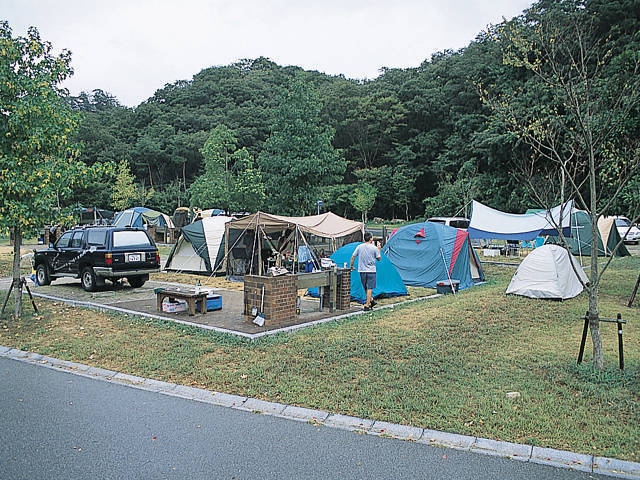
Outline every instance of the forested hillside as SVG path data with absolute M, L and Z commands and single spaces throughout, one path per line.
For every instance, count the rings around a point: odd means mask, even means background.
M 535 30 L 542 20 L 553 13 L 553 21 L 569 24 L 586 11 L 594 27 L 589 31 L 603 58 L 611 68 L 622 68 L 623 59 L 637 58 L 640 47 L 640 2 L 636 0 L 541 0 L 520 17 L 482 32 L 463 50 L 440 52 L 412 69 L 384 69 L 376 80 L 358 81 L 275 64 L 267 58 L 242 60 L 227 66 L 206 68 L 190 79 L 169 84 L 135 108 L 123 108 L 113 96 L 99 89 L 70 100 L 83 117 L 76 139 L 82 148 L 80 159 L 90 165 L 99 162 L 113 162 L 112 173 L 75 194 L 71 202 L 111 209 L 117 167 L 128 166 L 140 189 L 132 201 L 170 213 L 179 205 L 244 211 L 258 209 L 281 214 L 307 214 L 316 212 L 317 200 L 323 200 L 322 208 L 348 217 L 417 218 L 426 216 L 465 214 L 472 198 L 496 208 L 517 213 L 540 205 L 521 177 L 527 172 L 516 167 L 534 154 L 532 148 L 497 119 L 490 105 L 491 92 L 531 91 L 536 76 L 521 66 L 504 60 L 510 48 L 503 32 Z M 619 213 L 631 213 L 638 184 L 636 172 L 628 194 L 611 207 Z M 624 135 L 638 139 L 640 114 L 637 109 L 625 117 Z M 562 115 L 562 105 L 547 105 Z M 637 143 L 627 142 L 628 148 L 637 148 Z

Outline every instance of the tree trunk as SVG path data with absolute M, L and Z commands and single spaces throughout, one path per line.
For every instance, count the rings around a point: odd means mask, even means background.
M 13 281 L 14 303 L 15 303 L 14 310 L 14 317 L 17 319 L 21 318 L 22 312 L 22 288 L 20 272 L 20 259 L 21 261 L 20 251 L 22 240 L 21 230 L 19 226 L 15 226 L 13 229 L 14 233 L 14 247 L 13 270 Z
M 599 284 L 598 259 L 598 228 L 597 224 L 598 218 L 598 212 L 595 156 L 592 146 L 589 151 L 590 214 L 591 218 L 591 239 L 592 251 L 590 260 L 590 281 L 591 285 L 589 291 L 589 310 L 588 314 L 593 348 L 593 367 L 597 370 L 602 370 L 604 366 L 604 355 L 601 336 L 599 328 L 598 296 Z M 594 145 L 590 140 L 589 144 Z

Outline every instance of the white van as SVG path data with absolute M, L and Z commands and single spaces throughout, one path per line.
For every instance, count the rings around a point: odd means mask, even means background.
M 440 223 L 452 227 L 466 230 L 470 224 L 470 220 L 466 218 L 462 217 L 432 217 L 427 219 L 428 222 Z

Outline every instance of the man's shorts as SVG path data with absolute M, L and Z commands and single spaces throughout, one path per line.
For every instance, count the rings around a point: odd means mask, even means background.
M 362 284 L 365 290 L 373 290 L 376 286 L 376 273 L 374 272 L 360 272 L 360 276 Z

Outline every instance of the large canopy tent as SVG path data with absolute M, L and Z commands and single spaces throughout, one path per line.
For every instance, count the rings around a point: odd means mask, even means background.
M 157 211 L 144 207 L 135 207 L 119 212 L 116 216 L 113 223 L 115 226 L 122 227 L 128 226 L 141 228 L 145 225 L 152 225 L 162 227 L 175 228 L 172 219 L 167 215 Z
M 425 222 L 403 226 L 394 232 L 382 250 L 396 268 L 405 285 L 436 288 L 439 282 L 449 280 L 459 280 L 459 288 L 464 289 L 473 286 L 475 282 L 485 280 L 480 261 L 470 243 L 468 233 L 464 230 L 432 222 Z
M 525 214 L 514 214 L 502 212 L 484 205 L 478 201 L 472 200 L 472 212 L 468 231 L 471 239 L 496 239 L 530 241 L 539 236 L 553 234 L 558 232 L 558 228 L 562 227 L 563 234 L 568 236 L 570 232 L 571 213 L 573 206 L 572 200 L 548 210 L 543 210 Z
M 329 212 L 318 215 L 299 217 L 290 217 L 259 212 L 226 223 L 225 244 L 225 255 L 227 259 L 227 276 L 233 278 L 246 275 L 264 275 L 268 266 L 282 266 L 295 273 L 301 269 L 301 265 L 311 264 L 316 268 L 320 268 L 320 258 L 329 255 L 343 245 L 356 241 L 362 241 L 364 233 L 364 223 L 350 220 Z
M 225 245 L 224 241 L 225 231 L 225 224 L 233 219 L 233 217 L 221 216 L 211 216 L 181 227 L 181 235 L 169 254 L 165 266 L 165 270 L 172 271 L 178 271 L 211 275 L 225 270 Z
M 590 256 L 592 252 L 592 244 L 591 217 L 586 211 L 575 209 L 571 214 L 571 236 L 563 238 L 556 234 L 547 236 L 543 243 L 548 244 L 556 244 L 563 245 L 570 250 L 573 255 L 582 256 Z M 612 219 L 601 218 L 598 220 L 597 231 L 597 248 L 598 256 L 607 256 L 611 255 L 620 256 L 626 256 L 631 255 L 624 245 Z

